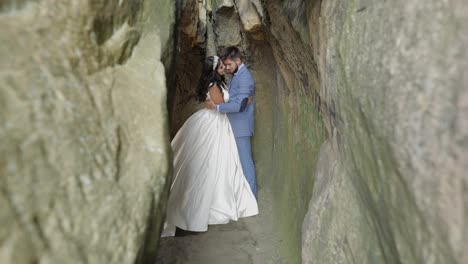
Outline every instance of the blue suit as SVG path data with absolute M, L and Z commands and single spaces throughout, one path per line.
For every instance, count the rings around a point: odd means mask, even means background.
M 247 97 L 255 95 L 255 82 L 250 72 L 244 64 L 238 70 L 231 80 L 229 89 L 230 99 L 228 103 L 223 103 L 218 106 L 219 112 L 226 113 L 230 121 L 233 132 L 237 145 L 243 171 L 251 188 L 253 193 L 257 196 L 256 181 L 255 169 L 252 157 L 251 144 L 251 138 L 254 133 L 254 107 L 255 99 L 253 99 L 251 104 L 246 106 L 245 110 L 240 113 L 242 101 Z

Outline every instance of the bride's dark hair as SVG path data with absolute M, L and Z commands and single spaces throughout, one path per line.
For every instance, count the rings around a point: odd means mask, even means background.
M 222 63 L 221 59 L 218 59 L 215 69 L 213 69 L 214 60 L 214 56 L 210 56 L 205 59 L 203 66 L 202 73 L 199 80 L 196 92 L 197 92 L 197 99 L 201 102 L 205 102 L 209 88 L 211 83 L 216 83 L 221 92 L 222 92 L 221 86 L 225 84 L 225 80 L 224 76 L 219 75 L 217 71 Z

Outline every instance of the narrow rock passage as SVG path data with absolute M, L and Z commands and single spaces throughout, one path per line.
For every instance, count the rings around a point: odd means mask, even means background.
M 273 230 L 272 221 L 273 218 L 270 200 L 271 195 L 262 191 L 259 195 L 259 200 L 260 214 L 256 216 L 247 218 L 243 218 L 236 222 L 231 222 L 225 225 L 212 225 L 207 232 L 199 234 L 168 238 L 161 239 L 156 264 L 176 264 L 180 263 L 189 264 L 227 264 L 231 263 L 252 264 L 285 263 L 289 263 L 280 257 L 279 250 L 281 246 L 281 241 L 277 235 Z

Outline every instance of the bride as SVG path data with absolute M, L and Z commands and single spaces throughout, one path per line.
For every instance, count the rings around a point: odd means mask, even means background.
M 208 225 L 219 224 L 225 224 L 232 220 L 236 221 L 240 218 L 252 216 L 258 214 L 257 202 L 243 173 L 235 140 L 228 117 L 223 113 L 203 108 L 191 116 L 177 133 L 171 144 L 174 154 L 173 169 L 174 175 L 167 207 L 166 220 L 162 236 L 174 236 L 176 227 L 187 231 L 202 232 L 207 231 Z M 229 93 L 224 81 L 225 67 L 222 61 L 216 56 L 210 56 L 204 62 L 202 74 L 197 87 L 197 97 L 200 102 L 211 100 L 216 104 L 229 101 Z M 245 98 L 243 106 L 248 102 Z

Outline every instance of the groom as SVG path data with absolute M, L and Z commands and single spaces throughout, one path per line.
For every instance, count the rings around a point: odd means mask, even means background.
M 257 197 L 256 179 L 254 163 L 253 163 L 251 147 L 251 138 L 254 133 L 254 121 L 255 83 L 253 77 L 241 58 L 240 50 L 237 47 L 231 46 L 224 49 L 220 57 L 226 67 L 227 71 L 233 75 L 229 86 L 230 99 L 228 103 L 222 103 L 218 105 L 211 103 L 207 103 L 207 108 L 226 113 L 230 121 L 237 145 L 241 163 L 244 174 L 255 196 Z M 251 97 L 244 110 L 245 103 L 244 99 Z

